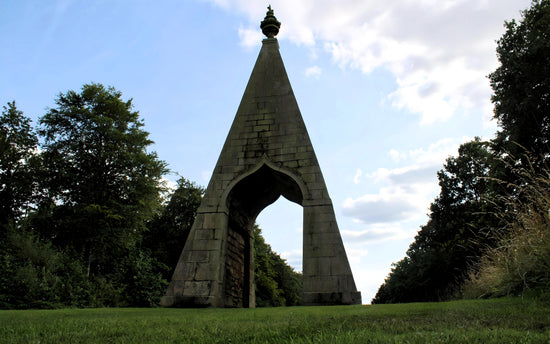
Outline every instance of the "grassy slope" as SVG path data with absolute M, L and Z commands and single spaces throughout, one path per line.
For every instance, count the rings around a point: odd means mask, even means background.
M 74 309 L 52 310 L 0 311 L 0 343 L 328 343 L 550 343 L 550 304 L 506 298 L 507 299 L 437 303 L 361 306 L 307 307 L 250 309 Z

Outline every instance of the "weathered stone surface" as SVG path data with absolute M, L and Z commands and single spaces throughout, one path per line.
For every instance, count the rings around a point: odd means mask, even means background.
M 245 306 L 247 302 L 244 300 L 244 296 L 248 293 L 247 288 L 246 281 L 247 253 L 247 241 L 249 240 L 248 235 L 244 236 L 240 233 L 229 228 L 227 240 L 227 248 L 225 270 L 225 300 L 226 307 L 241 307 Z
M 303 303 L 309 305 L 342 304 L 356 304 L 361 302 L 360 294 L 356 288 L 337 224 L 332 204 L 312 145 L 287 76 L 279 51 L 278 42 L 274 37 L 263 40 L 263 45 L 236 115 L 198 211 L 196 219 L 165 296 L 162 300 L 162 306 L 201 307 L 255 307 L 251 230 L 257 215 L 265 208 L 282 196 L 304 207 L 303 271 L 304 285 Z

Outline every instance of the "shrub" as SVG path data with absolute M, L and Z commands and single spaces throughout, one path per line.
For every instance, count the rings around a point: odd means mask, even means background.
M 64 306 L 81 306 L 86 304 L 89 294 L 89 285 L 82 266 L 79 262 L 53 248 L 50 243 L 44 243 L 31 234 L 23 229 L 10 226 L 7 243 L 2 248 L 3 252 L 0 258 L 0 308 L 56 308 Z
M 499 243 L 496 247 L 489 249 L 476 270 L 470 274 L 470 279 L 464 286 L 463 294 L 465 298 L 495 297 L 507 295 L 548 294 L 550 290 L 550 171 L 546 170 L 542 173 L 526 172 L 522 173 L 526 184 L 516 187 L 519 192 L 517 196 L 507 199 L 504 208 L 499 215 L 504 218 L 507 225 L 500 233 Z

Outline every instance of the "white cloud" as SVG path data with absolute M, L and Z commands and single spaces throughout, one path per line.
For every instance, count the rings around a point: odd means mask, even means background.
M 306 69 L 305 74 L 308 77 L 313 77 L 318 79 L 321 75 L 322 74 L 322 70 L 320 67 L 316 66 L 313 66 Z
M 353 243 L 356 245 L 367 243 L 380 242 L 394 240 L 400 240 L 413 238 L 416 233 L 416 230 L 406 230 L 397 224 L 379 224 L 377 225 L 371 225 L 368 229 L 361 231 L 356 231 L 342 230 L 341 232 L 345 240 Z
M 172 192 L 176 190 L 178 186 L 178 184 L 176 181 L 168 179 L 164 177 L 162 177 L 162 183 L 164 183 L 169 192 Z
M 375 192 L 371 192 L 355 198 L 346 198 L 343 204 L 343 214 L 362 224 L 371 225 L 391 224 L 394 228 L 405 222 L 409 222 L 424 217 L 428 210 L 430 204 L 439 191 L 437 176 L 436 172 L 442 168 L 447 157 L 456 155 L 459 144 L 470 140 L 466 136 L 461 139 L 446 138 L 430 145 L 426 148 L 418 148 L 403 152 L 393 149 L 389 151 L 390 156 L 403 163 L 404 166 L 391 169 L 385 168 L 379 168 L 372 172 L 365 175 L 379 188 Z M 363 174 L 361 169 L 358 169 L 353 181 L 358 181 Z M 368 235 L 379 233 L 380 227 L 373 231 L 371 226 Z M 385 226 L 384 231 L 389 230 Z
M 354 274 L 354 278 L 357 286 L 361 288 L 362 300 L 363 304 L 369 304 L 372 299 L 387 276 L 390 268 L 388 263 L 388 266 L 380 267 L 374 267 L 371 265 L 363 267 L 359 266 L 356 269 L 362 273 Z
M 421 0 L 397 0 L 381 5 L 379 1 L 369 0 L 344 0 L 336 2 L 327 0 L 303 0 L 298 2 L 289 0 L 279 0 L 272 3 L 276 15 L 282 23 L 279 39 L 288 39 L 296 44 L 322 48 L 331 55 L 335 63 L 344 68 L 349 67 L 367 73 L 377 68 L 384 68 L 394 75 L 397 88 L 387 96 L 393 106 L 404 109 L 419 116 L 421 123 L 426 124 L 447 120 L 458 112 L 476 109 L 483 112 L 485 123 L 490 124 L 491 111 L 489 83 L 485 76 L 496 68 L 495 42 L 502 34 L 504 21 L 519 16 L 519 10 L 529 6 L 530 0 L 505 1 L 495 0 Z M 239 28 L 239 36 L 243 45 L 250 46 L 254 40 L 259 41 L 252 32 L 258 32 L 257 23 L 264 17 L 266 9 L 263 4 L 240 0 L 209 0 L 224 9 L 246 13 L 251 29 Z
M 294 267 L 296 271 L 302 271 L 302 264 L 303 254 L 301 249 L 296 249 L 298 250 L 285 251 L 280 253 L 280 256 L 287 261 L 287 262 L 290 266 Z
M 403 221 L 408 221 L 418 216 L 419 213 L 423 215 L 426 211 L 425 207 L 426 201 L 425 196 L 421 193 L 415 193 L 400 187 L 381 188 L 378 194 L 367 194 L 355 199 L 349 198 L 344 201 L 343 208 L 343 215 L 349 216 L 362 223 L 368 224 L 395 223 Z
M 161 177 L 161 182 L 166 188 L 166 190 L 162 193 L 161 197 L 165 202 L 169 201 L 172 194 L 177 188 L 178 187 L 178 183 L 165 177 Z
M 367 256 L 368 256 L 368 251 L 365 249 L 350 248 L 346 248 L 346 253 L 350 263 L 354 264 L 358 264 L 361 262 L 361 258 Z
M 353 179 L 353 180 L 355 184 L 359 184 L 360 183 L 360 179 L 363 173 L 361 169 L 357 169 L 356 173 Z
M 389 154 L 391 158 L 394 162 L 398 162 L 404 158 L 403 154 L 398 151 L 395 149 L 391 149 L 389 152 Z
M 243 46 L 248 48 L 257 47 L 260 43 L 262 39 L 262 33 L 258 30 L 257 29 L 245 28 L 241 25 L 239 28 L 238 33 L 240 40 L 240 44 Z
M 435 180 L 437 170 L 442 166 L 438 163 L 423 166 L 421 165 L 411 165 L 400 168 L 391 169 L 380 168 L 371 174 L 367 176 L 377 182 L 385 182 L 401 186 L 431 183 Z
M 210 181 L 212 174 L 213 170 L 203 170 L 201 173 L 202 182 L 207 183 Z

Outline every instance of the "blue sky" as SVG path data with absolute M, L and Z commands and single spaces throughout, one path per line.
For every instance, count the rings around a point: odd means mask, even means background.
M 429 204 L 439 192 L 436 175 L 448 156 L 455 155 L 459 144 L 475 137 L 492 138 L 497 126 L 492 121 L 491 90 L 486 76 L 497 67 L 496 41 L 504 32 L 503 21 L 521 17 L 519 11 L 529 6 L 530 0 L 396 0 L 389 2 L 366 0 L 301 0 L 272 0 L 271 4 L 282 27 L 278 36 L 282 57 L 329 190 L 358 289 L 362 291 L 363 303 L 369 303 L 391 268 L 391 264 L 401 259 L 421 225 L 426 224 Z M 124 100 L 131 97 L 155 143 L 153 148 L 175 173 L 206 186 L 230 127 L 261 46 L 260 21 L 264 18 L 268 2 L 244 0 L 75 1 L 3 0 L 0 4 L 0 103 L 15 100 L 19 109 L 36 122 L 54 102 L 60 92 L 79 90 L 83 84 L 93 82 L 113 86 L 122 92 Z M 258 219 L 267 241 L 297 269 L 301 269 L 301 207 L 280 199 L 261 213 Z M 176 181 L 177 174 L 167 176 Z

